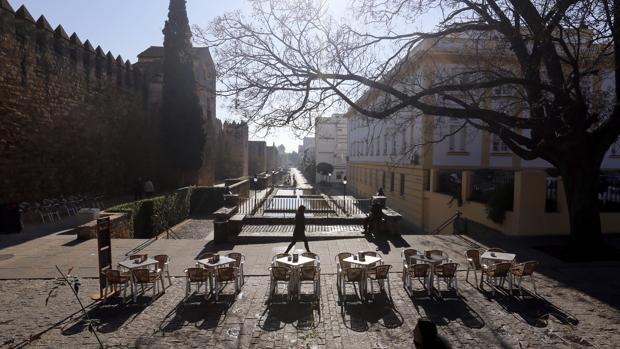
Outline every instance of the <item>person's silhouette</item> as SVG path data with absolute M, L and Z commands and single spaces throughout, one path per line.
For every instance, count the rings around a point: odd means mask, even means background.
M 298 209 L 295 216 L 295 226 L 293 234 L 293 240 L 284 253 L 288 253 L 295 245 L 298 240 L 304 241 L 305 248 L 309 253 L 310 250 L 307 238 L 305 234 L 305 206 L 301 205 Z

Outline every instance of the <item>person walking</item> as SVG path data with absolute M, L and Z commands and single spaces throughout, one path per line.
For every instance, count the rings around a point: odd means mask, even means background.
M 305 206 L 301 205 L 298 209 L 295 216 L 295 226 L 293 234 L 293 240 L 284 253 L 288 253 L 295 245 L 297 241 L 303 241 L 307 252 L 311 252 L 309 247 L 308 240 L 305 234 Z
M 141 177 L 139 177 L 135 180 L 133 189 L 134 193 L 134 201 L 138 201 L 142 199 L 143 197 L 143 181 Z
M 147 179 L 144 183 L 144 192 L 146 197 L 148 198 L 152 197 L 155 191 L 153 182 L 149 179 Z

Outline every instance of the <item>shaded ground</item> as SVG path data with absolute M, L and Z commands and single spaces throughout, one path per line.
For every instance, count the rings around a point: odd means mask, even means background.
M 272 304 L 267 302 L 268 277 L 248 277 L 239 296 L 232 295 L 233 287 L 229 286 L 218 304 L 195 293 L 185 300 L 184 280 L 175 278 L 173 286 L 151 303 L 150 297 L 140 297 L 135 305 L 123 306 L 116 302 L 91 307 L 90 316 L 101 321 L 98 328 L 107 347 L 154 348 L 164 347 L 265 348 L 407 348 L 412 346 L 412 330 L 418 318 L 424 316 L 431 318 L 455 348 L 579 348 L 584 347 L 613 348 L 620 340 L 619 315 L 615 310 L 583 294 L 578 300 L 559 293 L 555 284 L 541 277 L 539 284 L 540 299 L 528 293 L 524 300 L 501 293 L 494 298 L 465 282 L 463 273 L 459 273 L 461 284 L 460 295 L 443 291 L 443 298 L 426 296 L 425 292 L 415 291 L 412 296 L 404 290 L 398 274 L 393 274 L 391 280 L 394 305 L 388 303 L 385 293 L 377 294 L 374 302 L 362 303 L 349 286 L 346 305 L 340 302 L 333 275 L 323 275 L 321 303 L 316 303 L 310 286 L 304 286 L 300 303 L 287 303 L 284 296 L 277 296 Z M 70 296 L 70 291 L 65 289 L 45 307 L 44 299 L 53 281 L 36 280 L 32 281 L 0 281 L 0 290 L 4 296 L 0 304 L 5 311 L 0 315 L 0 342 L 9 347 L 19 344 L 31 335 L 55 324 L 78 308 Z M 96 347 L 94 337 L 78 322 L 69 320 L 60 323 L 31 344 L 35 347 Z M 86 296 L 96 290 L 96 280 L 88 279 L 83 284 L 82 296 Z

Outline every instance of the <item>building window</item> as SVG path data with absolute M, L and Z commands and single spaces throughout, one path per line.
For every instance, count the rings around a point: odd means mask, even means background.
M 380 154 L 380 137 L 377 137 L 375 141 L 376 145 L 376 155 L 379 156 Z
M 400 195 L 403 196 L 405 195 L 405 174 L 400 173 Z
M 383 190 L 386 186 L 386 173 L 384 170 L 382 173 L 382 184 L 381 188 L 383 188 Z
M 496 152 L 501 153 L 509 152 L 509 150 L 507 146 L 498 135 L 494 134 L 492 134 L 492 152 Z
M 394 136 L 392 140 L 392 144 L 391 155 L 396 155 L 396 137 Z
M 406 154 L 407 150 L 406 130 L 407 129 L 402 129 L 401 132 L 402 146 L 401 150 L 401 154 Z
M 370 147 L 370 156 L 374 156 L 374 143 L 373 145 L 371 140 Z
M 394 188 L 395 174 L 394 172 L 390 172 L 390 192 L 394 192 Z
M 388 140 L 387 135 L 384 135 L 384 145 L 383 154 L 384 156 L 387 155 L 388 151 Z
M 450 124 L 449 129 L 449 151 L 454 152 L 467 152 L 466 146 L 467 142 L 466 135 L 467 137 L 467 129 L 465 125 L 459 130 L 461 126 L 457 124 Z
M 614 142 L 611 147 L 611 156 L 620 157 L 620 139 L 615 142 Z

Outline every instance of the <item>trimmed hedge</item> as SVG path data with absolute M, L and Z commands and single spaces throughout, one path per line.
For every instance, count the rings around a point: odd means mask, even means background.
M 228 194 L 228 189 L 225 187 L 194 187 L 191 196 L 191 214 L 206 215 L 212 213 L 224 205 L 224 194 Z
M 185 187 L 164 195 L 119 205 L 109 209 L 106 211 L 126 213 L 130 215 L 132 224 L 133 238 L 150 238 L 158 234 L 163 231 L 165 227 L 170 227 L 179 223 L 189 217 L 192 194 L 196 187 Z

